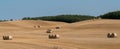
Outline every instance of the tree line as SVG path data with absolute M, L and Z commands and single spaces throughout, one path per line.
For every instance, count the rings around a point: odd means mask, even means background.
M 109 12 L 105 14 L 99 16 L 97 16 L 102 18 L 105 19 L 120 19 L 120 11 L 112 11 L 114 12 Z
M 40 20 L 53 21 L 57 21 L 71 23 L 81 21 L 86 20 L 98 18 L 107 19 L 120 19 L 120 11 L 112 11 L 114 12 L 109 12 L 105 14 L 99 16 L 95 16 L 83 15 L 60 15 L 54 16 L 50 16 L 36 17 L 25 17 L 21 20 Z
M 37 17 L 29 18 L 31 17 L 25 17 L 21 20 L 40 20 L 53 21 L 65 22 L 69 23 L 73 23 L 74 22 L 86 20 L 96 18 L 94 16 L 82 15 L 58 15 L 56 16 L 49 16 Z
M 13 21 L 13 19 L 9 19 L 11 20 L 0 20 L 0 22 L 11 21 Z
M 40 17 L 42 16 L 38 17 L 25 17 L 21 19 L 23 20 L 40 20 L 53 21 L 65 22 L 70 23 L 81 21 L 86 20 L 99 18 L 106 19 L 120 19 L 120 11 L 112 11 L 114 12 L 109 12 L 99 16 L 95 16 L 83 15 L 64 15 L 50 16 L 44 16 Z M 0 20 L 0 22 L 7 21 L 13 21 L 13 19 L 9 19 L 11 20 Z

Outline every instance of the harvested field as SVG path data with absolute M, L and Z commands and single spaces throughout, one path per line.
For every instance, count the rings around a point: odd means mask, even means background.
M 93 20 L 88 20 L 80 22 L 73 23 L 69 24 L 71 23 L 57 22 L 48 21 L 34 20 L 24 20 L 16 21 L 4 22 L 0 22 L 0 49 L 120 49 L 120 20 L 115 20 L 103 19 L 99 19 L 101 20 L 97 20 L 91 21 Z M 48 38 L 48 34 L 46 32 L 47 29 L 51 29 L 55 32 L 52 33 L 59 34 L 60 36 L 60 38 L 58 39 L 50 39 Z M 110 32 L 114 32 L 117 33 L 117 38 L 108 38 L 107 39 L 106 34 Z M 3 40 L 2 37 L 4 35 L 10 35 L 14 37 L 12 40 Z M 54 27 L 59 26 L 63 27 L 61 29 L 57 29 Z M 34 28 L 34 26 L 37 26 L 35 25 L 40 25 L 40 28 Z

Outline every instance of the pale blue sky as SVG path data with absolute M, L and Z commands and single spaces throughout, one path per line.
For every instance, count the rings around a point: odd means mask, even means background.
M 0 19 L 19 19 L 25 17 L 30 17 L 45 16 L 59 15 L 62 14 L 76 14 L 89 15 L 96 16 L 112 11 L 120 10 L 120 0 L 0 0 Z

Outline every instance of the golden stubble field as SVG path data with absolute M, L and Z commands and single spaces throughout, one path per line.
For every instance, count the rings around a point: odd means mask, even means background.
M 56 22 L 49 21 L 35 20 L 22 20 L 14 21 L 4 22 L 0 22 L 0 49 L 120 49 L 120 20 L 112 20 L 106 19 L 103 19 L 99 20 L 88 20 L 80 22 L 72 23 Z M 53 33 L 50 34 L 59 34 L 60 36 L 60 38 L 58 39 L 49 39 L 48 37 L 49 33 L 46 33 L 47 28 L 48 29 L 52 29 Z M 116 38 L 107 38 L 106 35 L 108 33 L 114 32 L 118 34 L 118 37 Z M 13 40 L 3 40 L 2 37 L 3 36 L 5 35 L 9 35 L 13 36 Z M 58 26 L 62 27 L 60 29 L 56 29 L 54 28 Z M 36 26 L 38 25 L 41 27 L 39 28 L 34 28 L 34 26 Z

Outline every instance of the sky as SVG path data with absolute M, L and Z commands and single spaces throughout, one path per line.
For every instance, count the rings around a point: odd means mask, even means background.
M 24 17 L 31 17 L 46 16 L 51 16 L 65 14 L 70 14 L 85 15 L 98 16 L 104 14 L 108 12 L 120 10 L 120 0 L 0 0 L 0 19 L 20 19 Z

